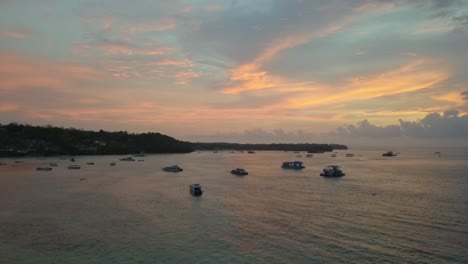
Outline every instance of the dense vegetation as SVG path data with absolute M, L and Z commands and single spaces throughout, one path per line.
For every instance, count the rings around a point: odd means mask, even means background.
M 0 124 L 0 156 L 6 157 L 21 156 L 41 156 L 64 155 L 119 155 L 143 153 L 186 153 L 191 152 L 196 149 L 201 150 L 262 150 L 307 151 L 313 153 L 331 151 L 335 149 L 347 149 L 345 145 L 327 144 L 246 144 L 224 143 L 193 143 L 180 141 L 168 136 L 157 133 L 149 133 L 135 134 L 122 131 L 117 132 L 95 131 L 88 131 L 69 128 L 64 128 L 48 126 L 42 127 L 12 123 L 7 125 Z
M 347 146 L 343 145 L 333 144 L 317 144 L 313 143 L 311 144 L 307 143 L 299 144 L 248 144 L 226 143 L 193 143 L 194 148 L 198 150 L 247 150 L 263 150 L 286 151 L 306 151 L 310 153 L 319 153 L 328 152 L 332 151 L 336 149 L 347 149 Z
M 23 156 L 30 155 L 39 156 L 62 155 L 96 155 L 119 154 L 152 153 L 185 153 L 194 151 L 190 142 L 179 141 L 171 137 L 157 133 L 150 133 L 134 134 L 123 131 L 116 132 L 94 131 L 87 131 L 69 128 L 68 129 L 49 126 L 43 127 L 17 124 L 13 123 L 6 125 L 0 125 L 0 156 Z

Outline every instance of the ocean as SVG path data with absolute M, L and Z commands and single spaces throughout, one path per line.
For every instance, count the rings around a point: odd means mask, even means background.
M 214 152 L 195 152 L 188 154 L 146 155 L 141 162 L 118 161 L 124 156 L 79 156 L 74 163 L 57 157 L 49 158 L 0 159 L 7 166 L 0 166 L 0 263 L 101 263 L 369 263 L 468 263 L 468 150 L 464 148 L 414 149 L 399 149 L 398 157 L 381 157 L 387 149 L 373 150 L 354 149 L 338 151 L 336 158 L 330 157 L 331 153 L 315 154 L 309 158 L 304 153 L 259 151 L 254 154 L 226 151 Z M 347 176 L 340 178 L 326 178 L 319 176 L 322 169 L 331 164 L 340 165 Z M 295 160 L 303 161 L 306 168 L 298 171 L 281 169 L 281 162 Z M 205 191 L 201 197 L 192 197 L 188 191 L 191 183 L 200 183 Z M 185 169 L 178 173 L 164 172 L 160 168 L 176 164 Z M 244 168 L 250 173 L 246 176 L 230 175 L 230 170 L 238 167 Z M 36 167 L 51 162 L 58 163 L 51 171 L 36 171 Z M 68 164 L 80 164 L 81 170 L 67 170 Z M 353 153 L 355 157 L 346 157 L 345 153 Z M 442 151 L 441 156 L 435 155 L 434 151 Z M 108 166 L 114 160 L 117 166 Z

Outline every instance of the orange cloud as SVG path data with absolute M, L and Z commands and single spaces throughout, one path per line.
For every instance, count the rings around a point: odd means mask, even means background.
M 127 28 L 127 31 L 131 33 L 141 32 L 145 32 L 156 31 L 156 32 L 161 31 L 166 31 L 172 29 L 176 27 L 176 23 L 171 19 L 165 19 L 167 20 L 160 21 L 156 23 L 152 24 L 144 24 L 134 25 Z
M 440 101 L 443 101 L 451 103 L 456 105 L 457 106 L 463 106 L 466 102 L 463 98 L 461 94 L 461 92 L 452 92 L 442 95 L 432 96 L 432 99 Z
M 32 31 L 30 29 L 24 28 L 16 28 L 12 29 L 6 30 L 2 32 L 4 36 L 15 39 L 24 39 L 28 37 L 32 34 Z
M 389 95 L 411 92 L 427 88 L 448 78 L 449 74 L 446 70 L 438 68 L 434 65 L 431 65 L 426 61 L 422 59 L 417 59 L 398 68 L 375 76 L 371 76 L 360 78 L 354 78 L 348 81 L 344 84 L 342 89 L 338 90 L 332 88 L 324 89 L 313 94 L 303 94 L 299 97 L 291 98 L 284 102 L 283 107 L 300 108 L 345 102 L 369 99 Z
M 7 103 L 1 104 L 0 102 L 0 112 L 9 112 L 14 111 L 18 109 L 18 106 L 14 104 Z

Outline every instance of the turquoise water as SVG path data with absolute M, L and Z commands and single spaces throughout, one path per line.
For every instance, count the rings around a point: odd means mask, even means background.
M 75 163 L 82 166 L 81 170 L 67 170 L 68 161 L 55 158 L 40 159 L 29 158 L 13 167 L 13 159 L 0 159 L 9 165 L 0 167 L 0 263 L 332 263 L 336 262 L 359 263 L 403 262 L 420 263 L 468 263 L 468 153 L 466 149 L 426 149 L 400 150 L 400 157 L 382 158 L 383 150 L 341 150 L 334 159 L 329 154 L 315 154 L 311 159 L 292 152 L 258 152 L 254 154 L 225 152 L 213 153 L 209 152 L 169 155 L 152 155 L 144 157 L 144 162 L 119 162 L 120 156 L 77 157 Z M 319 176 L 321 169 L 330 164 L 340 164 L 347 176 L 339 179 L 327 179 Z M 300 171 L 285 170 L 280 168 L 282 161 L 304 160 L 305 169 Z M 190 183 L 201 183 L 205 191 L 202 197 L 192 197 L 189 193 Z M 59 166 L 48 172 L 36 171 L 35 167 L 55 161 Z M 160 167 L 179 164 L 185 171 L 178 173 L 163 172 Z M 235 167 L 244 167 L 250 175 L 242 177 L 232 175 L 228 172 Z M 442 151 L 442 157 L 434 156 L 433 151 Z M 345 158 L 345 153 L 355 153 L 353 158 Z M 116 167 L 109 166 L 110 161 L 117 161 Z M 96 165 L 85 165 L 92 160 Z

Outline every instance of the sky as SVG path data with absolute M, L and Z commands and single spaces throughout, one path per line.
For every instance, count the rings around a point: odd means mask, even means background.
M 121 0 L 0 0 L 0 124 L 14 122 L 38 125 L 50 125 L 83 129 L 140 132 L 159 132 L 184 140 L 266 143 L 279 142 L 329 142 L 349 144 L 409 144 L 468 145 L 468 0 L 235 0 L 208 1 L 202 0 L 133 1 Z

